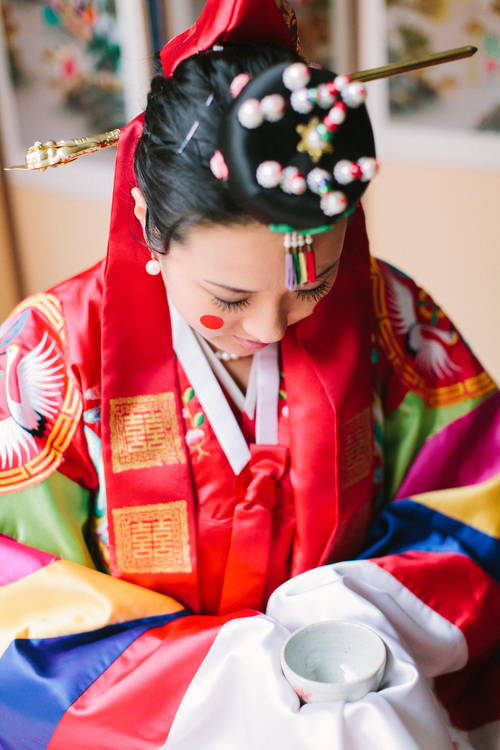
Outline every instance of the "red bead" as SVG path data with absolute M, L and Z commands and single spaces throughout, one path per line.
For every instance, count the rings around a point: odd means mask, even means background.
M 353 164 L 351 169 L 353 178 L 356 179 L 360 179 L 363 175 L 363 173 L 361 167 L 357 164 Z
M 339 91 L 333 82 L 328 82 L 326 85 L 329 94 L 333 97 L 334 97 L 338 96 L 340 92 Z
M 332 121 L 329 117 L 327 114 L 323 120 L 323 123 L 329 132 L 333 132 L 337 130 L 339 126 L 339 125 L 333 122 Z

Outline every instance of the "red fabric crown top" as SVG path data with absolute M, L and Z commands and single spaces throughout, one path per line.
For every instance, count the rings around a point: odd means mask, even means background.
M 163 48 L 160 54 L 164 72 L 167 77 L 172 75 L 179 63 L 194 54 L 208 49 L 217 42 L 276 44 L 295 48 L 295 42 L 283 14 L 279 9 L 276 0 L 208 0 L 200 17 L 191 28 L 169 41 Z

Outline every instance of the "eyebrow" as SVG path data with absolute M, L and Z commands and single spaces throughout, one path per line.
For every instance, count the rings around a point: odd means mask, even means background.
M 212 285 L 217 286 L 231 292 L 237 293 L 241 293 L 252 294 L 256 293 L 256 291 L 237 288 L 209 280 L 204 279 L 203 281 Z M 331 264 L 322 271 L 316 275 L 316 279 L 319 279 L 326 275 L 336 267 L 339 263 L 340 259 Z

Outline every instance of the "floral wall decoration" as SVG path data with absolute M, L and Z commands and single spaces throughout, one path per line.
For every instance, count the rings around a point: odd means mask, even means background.
M 385 0 L 388 54 L 390 61 L 404 60 L 467 44 L 477 46 L 479 51 L 475 56 L 466 61 L 428 69 L 413 74 L 392 79 L 389 85 L 389 105 L 391 118 L 396 122 L 427 125 L 439 128 L 458 128 L 475 131 L 500 132 L 500 0 Z
M 13 88 L 20 136 L 25 143 L 45 137 L 57 138 L 70 137 L 80 134 L 103 131 L 123 124 L 126 118 L 121 67 L 121 49 L 115 0 L 5 0 L 2 6 L 4 34 L 11 84 Z

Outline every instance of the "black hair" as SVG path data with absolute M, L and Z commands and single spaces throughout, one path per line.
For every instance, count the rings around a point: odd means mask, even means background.
M 232 81 L 240 72 L 255 75 L 278 63 L 302 59 L 285 47 L 265 45 L 225 45 L 221 51 L 211 50 L 194 55 L 179 64 L 173 76 L 156 75 L 153 79 L 145 113 L 144 131 L 139 140 L 135 154 L 135 176 L 147 203 L 146 233 L 150 246 L 158 252 L 165 253 L 171 240 L 182 243 L 187 229 L 196 224 L 243 224 L 255 221 L 237 202 L 224 181 L 215 179 L 208 164 L 217 147 L 220 125 L 232 102 L 230 87 Z M 200 125 L 186 147 L 182 146 L 190 130 L 197 121 Z M 210 106 L 206 104 L 213 97 Z

